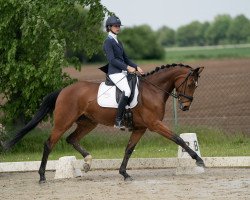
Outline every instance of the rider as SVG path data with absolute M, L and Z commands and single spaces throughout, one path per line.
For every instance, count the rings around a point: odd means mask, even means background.
M 131 91 L 126 77 L 127 73 L 135 73 L 136 69 L 140 74 L 144 74 L 143 70 L 129 59 L 126 54 L 123 47 L 122 42 L 118 41 L 117 36 L 120 31 L 121 21 L 117 16 L 110 16 L 106 21 L 106 31 L 108 32 L 108 36 L 104 42 L 103 48 L 107 59 L 109 63 L 108 66 L 108 76 L 112 81 L 122 92 L 122 96 L 118 104 L 118 109 L 117 114 L 115 119 L 115 123 L 114 127 L 121 129 L 126 129 L 125 128 L 122 122 L 124 113 Z

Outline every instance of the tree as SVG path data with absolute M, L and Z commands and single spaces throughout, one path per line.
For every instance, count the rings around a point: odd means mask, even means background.
M 233 19 L 233 20 L 229 27 L 227 34 L 228 40 L 232 43 L 245 43 L 249 41 L 250 41 L 250 20 L 248 20 L 244 15 L 240 15 Z
M 123 43 L 126 50 L 126 52 L 129 56 L 130 57 L 134 59 L 161 59 L 164 55 L 164 48 L 159 44 L 157 40 L 157 36 L 153 30 L 147 25 L 140 25 L 142 26 L 137 26 L 130 28 L 124 28 L 119 36 L 120 39 Z
M 47 94 L 53 91 L 64 87 L 72 82 L 68 75 L 62 72 L 63 66 L 68 66 L 68 61 L 64 56 L 66 49 L 77 50 L 83 50 L 87 56 L 92 56 L 97 50 L 102 43 L 103 37 L 101 26 L 105 13 L 108 13 L 107 9 L 101 5 L 100 0 L 58 0 L 54 1 L 48 0 L 21 0 L 0 0 L 0 69 L 1 73 L 0 82 L 0 94 L 4 94 L 4 98 L 8 101 L 0 107 L 4 113 L 5 120 L 11 122 L 18 117 L 23 115 L 27 119 L 31 117 L 38 106 L 42 98 Z M 82 10 L 87 8 L 87 13 Z M 77 63 L 77 58 L 72 59 Z
M 204 33 L 206 29 L 206 28 L 209 24 L 207 22 L 203 24 L 197 21 L 194 21 L 189 24 L 184 26 L 179 27 L 176 34 L 176 41 L 179 46 L 189 46 L 200 45 L 204 45 L 205 43 Z
M 158 29 L 156 33 L 158 38 L 159 43 L 163 46 L 168 46 L 168 47 L 176 45 L 175 44 L 175 31 L 172 29 L 168 27 L 164 26 L 159 29 Z
M 215 45 L 228 43 L 227 38 L 227 32 L 232 21 L 232 18 L 228 15 L 217 15 L 214 20 L 211 24 L 207 30 L 205 34 L 206 40 L 210 45 Z

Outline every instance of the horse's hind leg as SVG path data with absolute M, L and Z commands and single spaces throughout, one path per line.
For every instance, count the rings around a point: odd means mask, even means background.
M 97 123 L 94 122 L 87 118 L 85 118 L 77 122 L 78 125 L 75 131 L 66 138 L 67 142 L 73 146 L 84 158 L 84 160 L 85 162 L 83 167 L 85 172 L 87 172 L 90 170 L 92 158 L 91 156 L 79 143 L 80 140 L 97 126 Z
M 38 172 L 40 176 L 39 184 L 40 183 L 42 183 L 46 181 L 45 175 L 45 171 L 48 158 L 49 155 L 51 151 L 51 149 L 49 145 L 49 138 L 44 144 L 44 148 L 41 164 L 39 170 L 39 172 Z
M 122 163 L 120 167 L 119 172 L 124 178 L 125 181 L 129 181 L 132 180 L 132 179 L 128 173 L 127 174 L 126 169 L 129 159 L 131 156 L 134 150 L 134 149 L 138 142 L 141 138 L 144 133 L 145 133 L 146 129 L 136 129 L 138 130 L 134 130 L 131 135 L 127 146 L 126 148 L 124 157 Z
M 64 104 L 63 109 L 56 109 L 54 112 L 54 126 L 52 130 L 51 134 L 47 141 L 45 142 L 44 147 L 43 155 L 41 164 L 39 169 L 40 181 L 38 182 L 42 183 L 46 181 L 45 175 L 45 171 L 48 158 L 49 155 L 53 148 L 60 138 L 73 124 L 76 120 L 77 115 L 77 111 L 76 113 L 74 108 L 73 110 L 71 104 L 71 109 L 65 105 Z M 60 105 L 59 108 L 61 108 Z
M 48 157 L 53 148 L 62 135 L 67 129 L 68 128 L 62 129 L 58 129 L 54 127 L 52 131 L 51 135 L 45 143 L 44 145 L 44 149 L 41 164 L 39 169 L 40 181 L 38 182 L 43 183 L 46 181 L 45 175 L 45 171 L 47 163 Z

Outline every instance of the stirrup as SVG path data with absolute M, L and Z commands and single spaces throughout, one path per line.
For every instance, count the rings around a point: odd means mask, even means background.
M 117 128 L 123 131 L 125 131 L 126 127 L 123 125 L 122 121 L 116 121 L 114 125 L 114 128 Z

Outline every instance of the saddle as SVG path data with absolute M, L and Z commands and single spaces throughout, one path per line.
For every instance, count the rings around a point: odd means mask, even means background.
M 132 101 L 133 99 L 135 94 L 135 90 L 137 82 L 137 78 L 136 74 L 131 74 L 130 72 L 127 76 L 128 84 L 130 88 L 131 92 L 131 94 L 128 100 L 128 106 Z M 116 89 L 116 102 L 118 103 L 121 97 L 122 93 L 122 92 L 117 86 Z M 106 84 L 108 86 L 115 86 L 115 85 L 111 79 L 110 79 L 108 75 L 106 75 L 105 85 Z
M 131 108 L 135 106 L 135 99 L 137 99 L 138 91 L 138 85 L 137 81 L 138 79 L 136 74 L 131 74 L 131 73 L 127 75 L 127 77 L 128 83 L 131 90 L 131 94 L 128 100 L 128 105 L 125 112 L 123 121 L 125 126 L 127 127 L 129 131 L 132 131 L 133 129 L 133 114 L 131 110 Z M 105 85 L 108 86 L 112 87 L 116 85 L 112 82 L 112 81 L 107 74 L 107 65 L 104 66 L 100 68 L 99 69 L 103 71 L 106 75 Z M 122 95 L 122 91 L 119 88 L 115 87 L 115 100 L 118 105 L 118 103 Z M 136 91 L 137 89 L 137 93 Z

